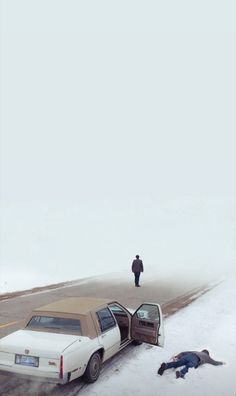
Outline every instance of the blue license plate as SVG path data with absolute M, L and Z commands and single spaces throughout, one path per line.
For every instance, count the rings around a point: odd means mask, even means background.
M 25 365 L 27 366 L 38 367 L 39 365 L 39 358 L 34 356 L 30 356 L 17 354 L 15 356 L 15 364 Z

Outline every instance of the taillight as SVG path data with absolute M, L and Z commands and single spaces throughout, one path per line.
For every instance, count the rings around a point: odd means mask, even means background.
M 60 375 L 59 373 L 60 378 L 63 378 L 64 365 L 63 356 L 60 356 Z

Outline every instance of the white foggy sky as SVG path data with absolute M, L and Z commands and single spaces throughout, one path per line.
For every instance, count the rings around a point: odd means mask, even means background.
M 235 260 L 235 199 L 236 195 L 235 138 L 235 45 L 235 1 L 128 1 L 8 0 L 1 2 L 1 236 L 1 267 L 41 269 L 54 277 L 56 268 L 63 278 L 66 266 L 68 279 L 88 273 L 128 268 L 134 255 L 138 252 L 148 265 L 166 266 L 171 269 L 182 264 L 182 270 L 187 266 L 212 269 L 232 265 Z

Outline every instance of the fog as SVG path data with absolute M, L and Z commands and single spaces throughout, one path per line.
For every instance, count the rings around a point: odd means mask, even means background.
M 236 106 L 235 61 L 235 1 L 183 1 L 86 1 L 60 0 L 20 1 L 8 0 L 1 2 L 1 157 L 0 180 L 1 193 L 0 268 L 0 292 L 11 289 L 13 280 L 19 282 L 19 288 L 74 279 L 111 272 L 130 271 L 132 259 L 138 253 L 144 261 L 145 272 L 187 277 L 227 275 L 234 272 L 236 253 L 235 241 L 236 227 L 236 173 L 235 110 Z

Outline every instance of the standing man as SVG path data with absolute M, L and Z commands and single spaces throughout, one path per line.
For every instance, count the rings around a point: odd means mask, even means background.
M 139 255 L 136 255 L 136 259 L 133 260 L 132 265 L 132 272 L 134 273 L 135 281 L 135 285 L 136 287 L 140 287 L 139 283 L 140 273 L 143 272 L 143 263 L 141 259 L 139 259 Z

